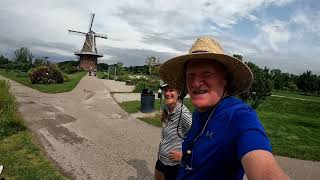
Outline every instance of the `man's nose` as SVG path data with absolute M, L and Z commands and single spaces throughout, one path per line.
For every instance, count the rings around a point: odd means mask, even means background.
M 203 79 L 199 77 L 195 76 L 192 80 L 192 83 L 191 84 L 193 88 L 197 88 L 201 86 L 202 84 L 203 86 Z

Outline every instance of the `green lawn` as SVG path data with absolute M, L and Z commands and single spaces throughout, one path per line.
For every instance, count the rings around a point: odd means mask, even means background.
M 161 123 L 160 118 L 161 117 L 160 113 L 158 113 L 154 116 L 146 117 L 138 118 L 141 120 L 147 123 L 157 127 L 161 127 Z
M 23 120 L 18 113 L 17 105 L 14 97 L 9 92 L 9 86 L 7 82 L 3 80 L 0 80 L 0 149 L 0 165 L 4 165 L 4 169 L 0 177 L 8 180 L 13 179 L 65 179 L 54 166 L 53 163 L 48 160 L 40 149 L 38 145 L 33 138 L 30 132 L 26 131 L 23 124 Z
M 135 113 L 140 111 L 140 101 L 129 101 L 125 102 L 119 103 L 120 107 L 126 111 L 126 112 L 131 113 Z M 190 100 L 189 98 L 185 98 L 184 101 L 184 105 L 191 111 L 195 110 L 194 109 L 193 105 L 192 105 Z M 156 99 L 155 102 L 155 109 L 159 111 L 160 107 L 160 103 L 159 99 Z M 163 104 L 163 99 L 162 102 Z
M 290 97 L 305 99 L 311 100 L 318 101 L 320 102 L 320 96 L 312 96 L 308 95 L 306 96 L 302 94 L 301 94 L 298 92 L 297 92 L 281 91 L 274 91 L 273 90 L 272 95 L 276 95 Z
M 71 74 L 67 74 L 70 80 L 67 82 L 60 84 L 31 84 L 26 74 L 21 74 L 13 72 L 5 72 L 4 70 L 0 70 L 0 75 L 1 75 L 7 78 L 15 81 L 22 84 L 37 90 L 41 92 L 50 93 L 56 93 L 67 92 L 73 90 L 81 79 L 81 78 L 85 76 L 87 72 L 79 72 Z
M 26 131 L 23 131 L 7 137 L 1 140 L 0 141 L 0 162 L 4 167 L 1 177 L 3 177 L 6 179 L 40 179 L 53 179 L 51 180 L 67 179 L 61 175 L 52 162 L 49 161 L 36 143 L 33 139 L 32 134 Z
M 276 97 L 268 97 L 267 100 L 258 107 L 257 112 L 264 126 L 269 137 L 275 154 L 290 157 L 308 160 L 313 160 L 320 161 L 320 103 Z M 140 101 L 132 101 L 120 103 L 120 106 L 129 113 L 134 113 L 139 111 L 140 105 Z M 156 115 L 155 117 L 151 117 L 139 118 L 148 123 L 160 127 L 160 116 Z M 189 99 L 185 99 L 184 103 L 192 112 L 194 109 Z M 156 109 L 159 110 L 159 101 L 156 101 Z
M 269 97 L 266 102 L 260 105 L 257 110 L 259 116 L 265 128 L 273 146 L 273 150 L 276 154 L 295 158 L 320 161 L 320 103 L 316 102 L 305 101 L 275 97 Z

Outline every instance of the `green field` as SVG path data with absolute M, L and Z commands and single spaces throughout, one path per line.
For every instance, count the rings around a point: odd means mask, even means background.
M 273 146 L 273 150 L 276 154 L 286 156 L 302 159 L 320 161 L 320 103 L 276 97 L 269 97 L 266 102 L 260 105 L 257 110 L 259 116 L 265 128 Z
M 307 95 L 307 96 L 300 94 L 302 93 L 297 92 L 281 91 L 274 91 L 273 90 L 272 95 L 276 95 L 290 97 L 304 99 L 315 101 L 319 101 L 320 103 L 320 96 L 313 96 Z
M 4 165 L 4 169 L 1 177 L 3 177 L 7 180 L 12 179 L 53 179 L 57 180 L 62 179 L 66 179 L 55 167 L 52 162 L 47 159 L 33 138 L 30 132 L 26 131 L 22 131 L 12 135 L 0 140 L 0 164 Z
M 0 80 L 0 149 L 0 165 L 4 165 L 4 168 L 0 178 L 4 178 L 8 180 L 13 179 L 65 179 L 59 172 L 55 167 L 52 162 L 48 160 L 40 149 L 40 148 L 33 138 L 30 132 L 25 129 L 22 119 L 18 113 L 17 105 L 15 99 L 9 92 L 9 86 L 7 82 L 3 80 Z
M 277 97 L 268 97 L 266 101 L 258 107 L 257 112 L 264 126 L 272 144 L 273 152 L 277 155 L 279 155 L 301 159 L 320 161 L 320 103 L 300 100 Z M 122 108 L 130 113 L 138 112 L 140 107 L 140 101 L 121 102 L 120 105 Z M 140 118 L 152 125 L 160 126 L 159 115 L 155 117 Z M 185 105 L 192 111 L 194 109 L 191 104 L 190 99 L 185 99 Z M 156 101 L 157 110 L 160 102 Z M 290 97 L 290 94 L 285 95 Z
M 50 93 L 56 93 L 67 92 L 73 90 L 81 79 L 81 78 L 85 76 L 87 72 L 79 72 L 71 74 L 67 74 L 68 78 L 69 76 L 69 81 L 61 84 L 31 84 L 26 74 L 17 73 L 13 72 L 7 72 L 3 70 L 0 70 L 0 75 L 1 75 L 7 78 L 15 81 L 22 84 L 37 90 L 41 92 Z

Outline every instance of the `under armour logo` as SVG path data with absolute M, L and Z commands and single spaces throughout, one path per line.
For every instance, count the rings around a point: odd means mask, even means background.
M 213 137 L 214 133 L 211 131 L 207 131 L 205 136 L 210 138 L 211 140 Z

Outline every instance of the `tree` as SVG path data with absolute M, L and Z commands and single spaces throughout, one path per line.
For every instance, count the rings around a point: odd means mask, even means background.
M 0 69 L 7 69 L 8 68 L 9 60 L 2 55 L 0 55 Z
M 150 74 L 149 71 L 149 67 L 146 65 L 142 65 L 144 66 L 130 66 L 128 69 L 131 73 L 136 74 L 143 74 L 147 75 Z
M 305 72 L 299 76 L 296 80 L 296 84 L 300 90 L 305 94 L 303 95 L 307 95 L 308 92 L 315 92 L 317 89 L 317 76 L 312 74 L 312 72 L 307 70 L 307 72 Z
M 126 71 L 124 67 L 124 64 L 121 62 L 119 62 L 113 65 L 116 69 L 116 75 L 123 75 L 127 72 Z
M 233 54 L 233 58 L 234 57 L 240 60 L 241 62 L 243 60 L 243 56 L 239 54 Z
M 160 61 L 159 58 L 157 58 L 153 56 L 149 57 L 148 56 L 145 62 L 148 66 L 149 68 L 149 74 L 151 77 L 152 73 L 159 73 L 157 72 L 160 65 Z
M 26 72 L 32 67 L 32 60 L 33 56 L 29 49 L 27 47 L 23 47 L 19 49 L 18 49 L 14 52 L 14 56 L 15 55 L 13 60 L 14 66 L 13 66 L 15 70 Z
M 27 47 L 23 47 L 21 48 L 16 50 L 14 53 L 15 54 L 14 61 L 15 62 L 21 63 L 32 64 L 32 60 L 33 56 L 29 49 Z
M 8 58 L 4 57 L 1 53 L 0 58 L 0 65 L 8 64 L 9 62 Z
M 288 88 L 290 83 L 290 77 L 289 73 L 282 73 L 280 69 L 272 69 L 271 71 L 270 69 L 270 74 L 274 82 L 274 89 L 279 90 L 286 88 L 284 87 Z
M 265 67 L 266 68 L 262 69 L 253 63 L 251 62 L 245 62 L 251 70 L 253 72 L 254 80 L 254 81 L 251 88 L 246 92 L 241 93 L 239 96 L 242 100 L 249 102 L 253 108 L 257 108 L 266 98 L 267 97 L 271 95 L 271 92 L 273 88 L 273 81 L 270 74 L 269 73 L 269 69 Z M 236 55 L 238 59 L 242 61 L 243 60 L 241 55 Z
M 36 58 L 33 63 L 34 68 L 35 67 L 42 66 L 48 66 L 50 63 L 47 57 L 42 57 L 44 58 Z
M 80 65 L 79 61 L 69 60 L 70 61 L 65 61 L 57 63 L 58 65 L 58 67 L 64 66 L 68 65 L 77 67 L 78 66 Z
M 105 63 L 98 63 L 97 68 L 98 71 L 108 71 L 108 69 L 109 65 Z
M 277 91 L 278 90 L 282 89 L 284 85 L 283 84 L 282 78 L 281 75 L 281 70 L 279 69 L 272 69 L 270 72 L 270 74 L 274 82 L 274 87 Z

